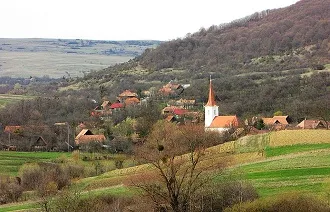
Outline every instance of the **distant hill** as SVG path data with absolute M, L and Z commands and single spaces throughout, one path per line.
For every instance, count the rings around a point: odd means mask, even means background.
M 0 38 L 0 77 L 6 76 L 19 77 L 25 77 L 34 76 L 41 77 L 45 75 L 52 77 L 58 78 L 63 76 L 68 77 L 82 76 L 92 70 L 99 70 L 115 64 L 125 62 L 141 54 L 147 48 L 154 48 L 162 42 L 160 41 L 139 40 L 117 41 L 87 40 L 77 39 L 6 39 Z

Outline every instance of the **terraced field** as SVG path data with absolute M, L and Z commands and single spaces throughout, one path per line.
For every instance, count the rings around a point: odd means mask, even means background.
M 51 161 L 62 156 L 66 157 L 70 157 L 71 153 L 49 152 L 22 152 L 4 151 L 0 151 L 0 175 L 4 175 L 17 176 L 20 166 L 21 166 L 25 163 L 33 162 L 46 161 Z

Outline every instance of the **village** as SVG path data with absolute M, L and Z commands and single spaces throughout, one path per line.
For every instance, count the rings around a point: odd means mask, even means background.
M 180 125 L 187 125 L 191 124 L 200 125 L 204 123 L 205 131 L 213 131 L 223 134 L 225 133 L 230 135 L 232 140 L 247 135 L 260 134 L 272 131 L 284 130 L 309 129 L 330 129 L 330 122 L 322 119 L 307 119 L 303 120 L 299 123 L 293 123 L 289 115 L 285 115 L 280 111 L 275 112 L 273 117 L 259 117 L 255 116 L 244 120 L 234 114 L 224 115 L 219 110 L 219 106 L 222 102 L 216 102 L 216 93 L 212 86 L 212 81 L 210 78 L 208 97 L 208 103 L 197 102 L 195 99 L 186 99 L 181 97 L 182 92 L 189 88 L 190 84 L 181 84 L 174 81 L 171 81 L 163 86 L 156 92 L 147 90 L 141 92 L 140 97 L 136 92 L 129 90 L 125 90 L 117 96 L 116 100 L 109 100 L 105 98 L 102 103 L 96 103 L 94 108 L 90 110 L 90 115 L 94 121 L 90 123 L 84 120 L 79 123 L 71 124 L 67 122 L 59 123 L 54 123 L 53 126 L 45 125 L 33 125 L 23 126 L 15 125 L 3 127 L 2 132 L 0 146 L 1 150 L 14 151 L 72 151 L 76 149 L 91 151 L 91 146 L 96 144 L 100 148 L 94 148 L 93 151 L 110 149 L 114 152 L 123 152 L 122 143 L 133 145 L 141 142 L 141 137 L 135 128 L 137 124 L 133 117 L 128 117 L 112 126 L 114 129 L 125 121 L 130 125 L 129 134 L 126 129 L 121 135 L 114 136 L 110 133 L 105 133 L 96 127 L 95 120 L 103 122 L 110 121 L 116 116 L 128 108 L 132 108 L 145 109 L 149 103 L 155 99 L 160 99 L 166 104 L 157 104 L 163 106 L 160 111 L 159 118 L 167 122 L 171 122 Z M 111 144 L 116 143 L 115 147 Z

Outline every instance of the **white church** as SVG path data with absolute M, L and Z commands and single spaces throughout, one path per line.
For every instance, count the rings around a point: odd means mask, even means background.
M 230 116 L 219 116 L 219 108 L 215 100 L 215 95 L 212 86 L 212 81 L 210 78 L 209 92 L 208 101 L 207 103 L 204 107 L 205 111 L 205 131 L 216 131 L 220 133 L 227 131 L 232 128 L 238 127 L 239 124 L 238 119 L 236 115 Z

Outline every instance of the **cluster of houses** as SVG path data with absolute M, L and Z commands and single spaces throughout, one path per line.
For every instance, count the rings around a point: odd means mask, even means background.
M 138 97 L 137 93 L 135 93 L 129 90 L 125 90 L 125 91 L 118 95 L 117 99 L 115 102 L 111 103 L 110 101 L 106 100 L 99 106 L 96 107 L 91 113 L 92 116 L 97 117 L 108 117 L 112 115 L 113 111 L 119 110 L 126 107 L 131 105 L 135 105 L 140 103 L 140 99 Z
M 168 101 L 167 106 L 163 108 L 161 112 L 163 116 L 164 120 L 180 124 L 194 123 L 195 124 L 204 122 L 205 131 L 213 131 L 221 133 L 231 130 L 236 130 L 245 126 L 250 126 L 250 130 L 251 134 L 256 133 L 262 133 L 266 130 L 258 130 L 255 128 L 256 122 L 261 120 L 267 130 L 302 129 L 330 129 L 330 122 L 322 120 L 304 120 L 297 125 L 292 125 L 291 121 L 289 116 L 275 116 L 268 118 L 261 118 L 255 117 L 249 121 L 241 122 L 235 114 L 231 115 L 219 115 L 219 107 L 215 100 L 215 93 L 212 86 L 212 80 L 210 80 L 209 89 L 208 101 L 204 106 L 204 115 L 200 110 L 194 99 L 185 99 L 181 98 L 177 100 L 171 99 Z M 5 138 L 7 142 L 0 141 L 0 147 L 5 150 L 17 150 L 16 146 L 12 144 L 11 139 L 18 135 L 25 135 L 26 145 L 25 150 L 36 151 L 47 151 L 52 150 L 56 151 L 58 148 L 54 146 L 43 136 L 34 132 L 41 131 L 47 131 L 47 127 L 39 126 L 6 126 L 4 130 Z M 114 112 L 122 109 L 128 106 L 140 105 L 143 101 L 136 93 L 126 89 L 125 91 L 118 95 L 115 102 L 105 101 L 91 111 L 91 116 L 102 119 L 111 117 Z M 74 146 L 78 147 L 91 142 L 96 142 L 103 143 L 108 139 L 102 134 L 95 134 L 83 124 L 78 125 L 79 132 L 75 138 L 75 143 L 71 147 L 69 136 L 69 125 L 68 128 L 66 144 L 70 150 Z M 177 97 L 186 88 L 190 85 L 181 85 L 172 81 L 158 90 L 159 95 L 170 96 L 172 95 Z

